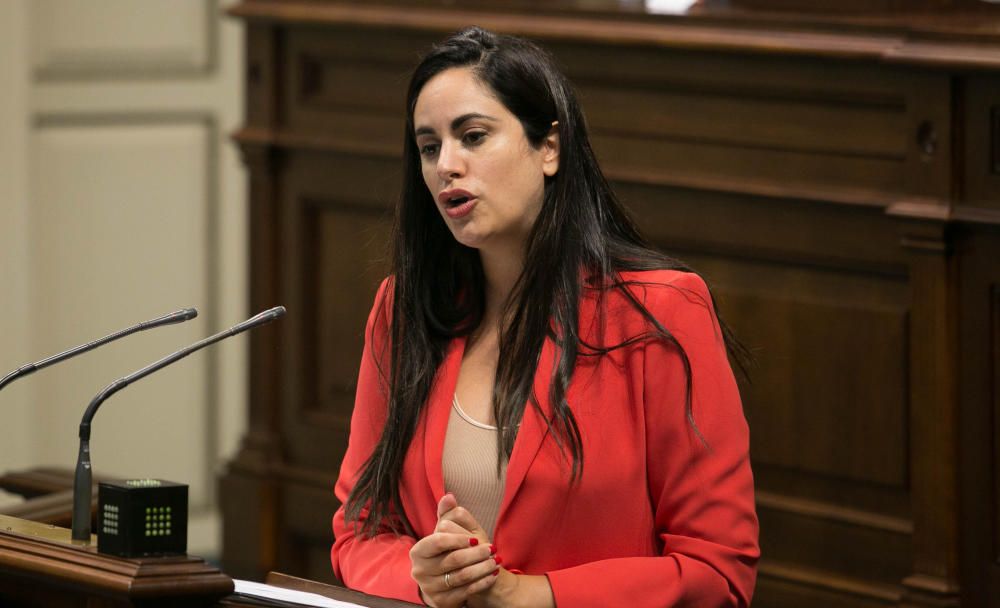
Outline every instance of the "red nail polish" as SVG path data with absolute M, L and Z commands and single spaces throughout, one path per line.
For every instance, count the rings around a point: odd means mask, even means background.
M 474 537 L 470 537 L 469 542 L 470 546 L 476 546 L 479 544 L 479 540 Z
M 490 555 L 492 555 L 496 554 L 497 551 L 495 545 L 491 544 L 490 547 Z
M 499 569 L 498 569 L 494 571 L 493 571 L 491 575 L 495 577 L 496 576 L 499 574 Z
M 503 563 L 503 558 L 498 555 L 497 555 L 493 558 L 496 564 L 499 565 Z

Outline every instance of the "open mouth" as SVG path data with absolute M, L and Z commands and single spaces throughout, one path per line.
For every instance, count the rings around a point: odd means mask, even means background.
M 439 204 L 448 217 L 456 220 L 464 217 L 470 214 L 476 205 L 478 199 L 475 195 L 467 190 L 457 188 L 453 188 L 440 193 L 437 198 Z

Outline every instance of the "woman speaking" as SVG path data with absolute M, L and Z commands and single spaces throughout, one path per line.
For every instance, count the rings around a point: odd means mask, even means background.
M 343 505 L 334 516 L 333 570 L 345 585 L 368 593 L 441 607 L 469 606 L 584 607 L 749 606 L 759 551 L 747 427 L 727 354 L 738 348 L 717 316 L 712 296 L 701 278 L 684 265 L 651 249 L 615 198 L 595 159 L 574 91 L 547 53 L 525 40 L 470 27 L 431 49 L 415 70 L 408 89 L 402 194 L 396 211 L 391 274 L 381 285 L 368 321 L 349 445 L 335 490 Z

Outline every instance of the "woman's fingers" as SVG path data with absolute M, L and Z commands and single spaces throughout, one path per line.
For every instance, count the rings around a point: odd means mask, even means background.
M 437 589 L 441 591 L 454 590 L 472 585 L 485 577 L 493 578 L 492 573 L 497 570 L 498 566 L 492 558 L 488 558 L 479 562 L 459 568 L 449 570 L 438 577 L 438 584 L 434 585 L 433 580 L 431 583 Z M 447 574 L 447 580 L 444 579 Z
M 471 534 L 482 540 L 488 540 L 488 536 L 477 520 L 465 507 L 457 506 L 440 515 L 438 521 L 449 521 L 453 522 Z
M 488 575 L 481 578 L 471 583 L 467 587 L 466 592 L 468 596 L 474 595 L 488 589 L 495 584 L 498 579 L 499 568 L 493 568 Z
M 440 519 L 437 524 L 434 531 L 437 532 L 442 532 L 463 535 L 470 538 L 471 532 L 454 521 L 446 519 Z
M 410 554 L 412 567 L 411 574 L 419 586 L 424 597 L 430 605 L 442 607 L 462 606 L 470 595 L 490 587 L 495 577 L 493 573 L 499 569 L 488 545 L 481 545 L 466 533 L 435 532 L 417 542 L 411 549 Z
M 488 575 L 468 585 L 437 592 L 422 590 L 423 599 L 430 605 L 440 608 L 464 607 L 469 598 L 478 593 L 485 591 L 495 584 L 498 576 Z
M 489 546 L 476 546 L 454 551 L 440 557 L 437 567 L 442 572 L 451 572 L 475 565 L 481 565 L 488 561 L 493 561 L 494 555 L 491 551 Z
M 463 606 L 471 595 L 484 591 L 495 583 L 499 571 L 498 558 L 494 556 L 494 549 L 487 535 L 471 513 L 459 505 L 453 494 L 448 493 L 441 498 L 437 506 L 438 522 L 433 533 L 414 544 L 410 551 L 412 574 L 428 604 L 441 607 Z
M 492 560 L 493 555 L 489 545 L 469 546 L 469 537 L 465 536 L 464 549 L 454 549 L 449 551 L 434 553 L 435 549 L 414 545 L 410 552 L 413 576 L 435 576 Z M 440 535 L 434 534 L 428 538 Z
M 441 591 L 453 587 L 466 585 L 496 569 L 495 563 L 490 545 L 480 545 L 475 539 L 464 534 L 434 533 L 420 540 L 410 549 L 411 567 L 411 575 L 424 591 Z M 445 574 L 449 574 L 447 583 L 444 578 Z
M 437 509 L 437 514 L 438 518 L 448 511 L 458 506 L 457 500 L 452 493 L 449 492 L 442 496 L 442 497 L 439 501 Z
M 424 559 L 438 556 L 442 554 L 478 545 L 478 539 L 475 544 L 470 543 L 470 537 L 467 532 L 458 533 L 454 532 L 436 532 L 425 537 L 413 545 L 410 550 L 411 560 L 415 557 Z

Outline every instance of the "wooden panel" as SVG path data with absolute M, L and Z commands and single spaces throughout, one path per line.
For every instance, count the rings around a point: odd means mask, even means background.
M 769 150 L 761 146 L 753 148 L 736 148 L 695 141 L 674 141 L 666 139 L 636 139 L 607 134 L 596 127 L 593 139 L 601 161 L 607 164 L 609 172 L 623 166 L 634 172 L 652 172 L 662 165 L 691 176 L 720 175 L 730 179 L 761 181 L 767 183 L 781 183 L 787 187 L 817 186 L 829 188 L 841 183 L 855 188 L 890 192 L 900 190 L 904 174 L 900 163 L 891 159 L 875 158 L 838 157 L 781 150 Z
M 754 8 L 768 10 L 780 10 L 800 12 L 835 13 L 847 13 L 851 14 L 866 13 L 884 14 L 895 12 L 913 12 L 941 10 L 946 7 L 967 6 L 975 6 L 976 0 L 849 0 L 845 1 L 819 0 L 731 0 L 731 5 L 746 8 Z
M 303 31 L 289 43 L 284 60 L 287 70 L 285 75 L 286 89 L 289 93 L 286 121 L 290 128 L 321 129 L 326 136 L 336 140 L 376 146 L 393 154 L 401 152 L 404 118 L 406 85 L 419 53 L 430 46 L 436 38 L 430 37 L 392 35 L 385 37 L 376 50 L 370 46 L 370 33 L 343 29 L 330 32 Z
M 981 605 L 1000 581 L 996 467 L 1000 465 L 994 335 L 984 331 L 986 285 L 994 285 L 997 234 L 987 231 L 967 239 L 957 217 L 992 222 L 981 210 L 990 208 L 993 185 L 974 176 L 997 141 L 980 126 L 993 120 L 994 76 L 950 71 L 984 49 L 976 65 L 989 69 L 997 52 L 984 29 L 968 45 L 955 43 L 948 25 L 919 21 L 937 37 L 918 40 L 902 21 L 842 21 L 826 30 L 787 31 L 795 17 L 739 21 L 686 19 L 631 20 L 618 4 L 614 19 L 581 19 L 572 2 L 551 5 L 548 17 L 522 14 L 515 7 L 481 14 L 503 31 L 533 33 L 557 56 L 580 91 L 598 154 L 619 195 L 655 244 L 692 264 L 707 277 L 727 321 L 758 356 L 753 382 L 744 388 L 764 547 L 756 606 L 938 606 Z M 248 148 L 274 149 L 278 162 L 257 165 L 274 183 L 270 207 L 258 210 L 273 264 L 257 282 L 276 289 L 292 310 L 280 348 L 280 373 L 256 365 L 279 385 L 272 414 L 283 447 L 269 476 L 282 487 L 272 546 L 253 541 L 308 576 L 327 576 L 328 525 L 336 503 L 330 491 L 346 435 L 363 325 L 378 278 L 398 174 L 404 87 L 418 53 L 469 14 L 415 0 L 395 4 L 271 3 L 247 0 L 242 15 L 254 16 L 260 65 L 270 99 L 253 88 L 258 110 L 240 138 Z M 957 383 L 958 359 L 975 361 L 968 382 Z M 965 570 L 956 572 L 960 503 Z M 976 261 L 956 276 L 956 259 Z M 958 326 L 971 348 L 954 340 Z
M 838 581 L 831 581 L 828 576 L 805 573 L 792 579 L 784 569 L 779 569 L 773 572 L 763 569 L 759 575 L 754 597 L 754 607 L 763 606 L 769 608 L 800 608 L 806 606 L 810 608 L 883 608 L 897 605 L 899 593 L 888 590 L 879 597 L 861 595 L 856 586 L 837 586 Z
M 851 480 L 811 475 L 777 466 L 755 465 L 754 471 L 756 485 L 758 489 L 758 504 L 790 513 L 806 513 L 832 521 L 879 528 L 894 533 L 912 533 L 913 527 L 910 517 L 910 497 L 907 491 L 856 483 Z
M 849 581 L 883 587 L 896 586 L 910 572 L 912 548 L 911 537 L 909 533 L 823 517 L 821 512 L 804 512 L 794 513 L 789 510 L 761 506 L 758 510 L 762 530 L 780 530 L 780 533 L 764 533 L 761 538 L 761 553 L 767 556 L 765 563 L 794 564 L 794 568 L 790 567 L 787 576 L 808 571 L 825 574 L 832 578 L 843 578 L 844 582 L 830 586 L 849 592 Z M 868 595 L 874 598 L 874 592 L 868 591 Z
M 744 329 L 743 337 L 757 349 L 760 364 L 755 373 L 756 382 L 746 393 L 751 421 L 774 433 L 759 437 L 757 459 L 761 462 L 862 481 L 901 486 L 906 483 L 905 446 L 903 439 L 905 378 L 901 357 L 905 351 L 905 309 L 856 300 L 868 288 L 888 301 L 900 287 L 864 277 L 824 276 L 820 273 L 743 262 L 732 264 L 734 274 L 743 271 L 747 277 L 771 276 L 765 284 L 728 286 L 720 292 L 733 312 L 729 321 Z M 796 373 L 791 379 L 786 374 L 793 366 Z M 867 352 L 867 356 L 859 359 L 858 352 Z
M 1000 526 L 1000 275 L 996 275 L 992 284 L 990 292 L 990 326 L 991 350 L 989 359 L 992 363 L 989 379 L 990 394 L 993 398 L 992 411 L 993 415 L 992 438 L 993 451 L 991 472 L 993 477 L 992 500 L 988 500 L 988 492 L 982 498 L 989 501 L 993 507 L 992 520 L 993 531 L 992 538 L 992 547 L 989 557 L 993 567 L 991 571 L 991 583 L 994 588 L 1000 587 Z M 1000 255 L 1000 247 L 996 247 L 996 253 Z M 999 603 L 1000 596 L 993 596 Z
M 602 82 L 579 87 L 590 124 L 595 132 L 640 138 L 653 137 L 696 141 L 721 147 L 767 151 L 785 151 L 816 155 L 843 156 L 903 161 L 907 146 L 901 135 L 904 131 L 904 101 L 901 96 L 871 101 L 860 96 L 853 99 L 831 100 L 819 91 L 808 93 L 799 91 L 757 90 L 750 94 L 738 88 L 729 91 L 667 82 L 655 87 Z M 636 114 L 619 112 L 623 105 L 648 118 L 640 122 L 635 120 Z
M 278 549 L 280 529 L 278 525 L 278 499 L 274 481 L 266 476 L 253 474 L 237 470 L 230 470 L 219 482 L 220 507 L 225 516 L 223 535 L 225 570 L 233 578 L 259 580 L 265 573 L 278 568 Z
M 662 249 L 677 255 L 703 272 L 717 297 L 722 314 L 756 356 L 752 382 L 743 387 L 744 406 L 752 429 L 752 450 L 762 528 L 763 567 L 773 563 L 791 564 L 773 571 L 764 584 L 764 606 L 794 605 L 792 597 L 812 597 L 818 605 L 882 605 L 903 594 L 899 583 L 909 571 L 913 528 L 909 510 L 909 464 L 907 371 L 909 290 L 901 254 L 892 244 L 896 228 L 884 216 L 864 208 L 849 209 L 620 184 L 618 189 Z M 874 238 L 857 240 L 859 230 Z
M 290 307 L 300 312 L 289 328 L 294 346 L 286 362 L 290 380 L 289 391 L 295 406 L 283 409 L 284 428 L 300 439 L 288 446 L 292 462 L 319 469 L 340 461 L 345 449 L 366 322 L 378 284 L 386 275 L 391 201 L 396 200 L 396 181 L 397 165 L 380 159 L 324 154 L 296 154 L 289 159 L 285 180 L 287 202 L 283 205 L 289 241 L 297 246 L 289 251 L 285 276 Z
M 684 258 L 691 252 L 710 252 L 735 258 L 749 257 L 777 262 L 792 258 L 802 265 L 836 268 L 887 276 L 905 276 L 906 262 L 895 241 L 895 228 L 880 208 L 846 205 L 822 204 L 800 200 L 785 200 L 698 189 L 666 188 L 619 180 L 614 183 L 616 192 L 635 217 L 641 218 L 645 234 L 664 250 Z M 854 238 L 863 233 L 869 238 Z
M 315 284 L 317 308 L 316 401 L 304 406 L 340 417 L 353 409 L 363 332 L 374 298 L 374 288 L 388 274 L 387 247 L 389 233 L 385 211 L 362 206 L 328 202 L 311 207 L 311 215 L 313 237 L 317 246 L 317 273 L 322 279 Z M 354 286 L 359 297 L 344 298 L 344 288 L 347 284 Z M 350 343 L 354 348 L 345 348 Z
M 916 448 L 911 450 L 911 495 L 914 527 L 913 574 L 905 579 L 906 603 L 916 605 L 957 601 L 959 569 L 959 487 L 961 482 L 957 459 L 959 435 L 957 358 L 959 328 L 957 258 L 952 254 L 954 247 L 952 233 L 944 223 L 921 221 L 900 221 L 900 244 L 907 252 L 910 262 L 911 316 L 909 331 L 913 347 L 908 352 L 910 408 L 909 441 Z
M 310 579 L 333 583 L 337 582 L 330 565 L 330 548 L 333 542 L 331 523 L 333 513 L 339 507 L 332 490 L 334 480 L 330 479 L 328 484 L 288 482 L 282 485 L 281 496 L 283 507 L 282 523 L 285 533 L 279 556 L 279 570 L 295 570 Z
M 826 13 L 831 13 L 885 12 L 898 8 L 901 3 L 897 0 L 850 0 L 834 2 L 827 0 L 731 0 L 734 6 L 749 8 L 769 10 L 791 10 L 805 12 L 812 11 Z M 916 9 L 934 5 L 934 0 L 912 0 L 906 4 Z
M 815 188 L 852 193 L 865 191 L 942 199 L 948 195 L 948 97 L 946 80 L 902 71 L 894 73 L 846 64 L 831 64 L 821 73 L 802 60 L 741 58 L 737 61 L 701 53 L 681 53 L 668 57 L 641 49 L 615 49 L 616 60 L 609 63 L 607 49 L 560 43 L 551 45 L 578 86 L 594 132 L 595 145 L 610 173 L 620 166 L 643 174 L 669 167 L 669 173 L 769 183 L 785 188 Z M 371 54 L 360 53 L 367 46 L 360 32 L 336 29 L 326 37 L 307 29 L 291 40 L 285 54 L 286 121 L 292 130 L 321 128 L 328 140 L 393 155 L 399 148 L 405 85 L 416 55 L 436 39 L 417 34 L 393 35 L 387 45 Z M 932 154 L 925 154 L 917 141 L 922 128 L 934 142 Z M 627 117 L 639 115 L 649 117 L 641 123 L 630 122 Z M 623 105 L 633 108 L 633 112 L 619 112 Z
M 646 48 L 616 48 L 613 55 L 598 45 L 553 44 L 580 92 L 604 167 L 613 174 L 618 169 L 661 176 L 668 184 L 677 174 L 770 184 L 772 189 L 811 188 L 830 194 L 870 191 L 898 197 L 913 196 L 933 198 L 942 203 L 949 193 L 947 186 L 950 173 L 948 142 L 950 133 L 948 80 L 937 75 L 843 62 L 817 62 L 798 59 L 685 52 L 665 53 Z M 933 151 L 929 154 L 918 144 L 921 127 L 933 135 Z
M 733 312 L 729 321 L 742 329 L 742 337 L 756 348 L 759 365 L 754 372 L 755 383 L 744 392 L 750 424 L 758 428 L 753 455 L 756 462 L 812 473 L 902 488 L 908 483 L 906 428 L 906 376 L 904 366 L 906 347 L 906 311 L 901 306 L 880 308 L 862 301 L 853 301 L 866 286 L 889 295 L 903 287 L 857 277 L 838 277 L 823 284 L 824 277 L 770 266 L 733 263 L 733 270 L 750 273 L 771 272 L 776 285 L 785 285 L 785 294 L 760 286 L 743 292 L 747 285 L 719 290 Z
M 794 257 L 781 264 L 754 260 L 750 249 L 747 256 L 736 258 L 689 253 L 684 257 L 704 272 L 714 288 L 726 321 L 735 327 L 756 356 L 752 383 L 743 386 L 744 407 L 752 430 L 752 450 L 762 530 L 761 542 L 766 564 L 777 561 L 796 565 L 772 576 L 787 583 L 809 572 L 826 582 L 818 596 L 881 603 L 877 590 L 889 588 L 899 595 L 898 582 L 909 572 L 912 526 L 909 519 L 906 360 L 906 284 L 902 277 L 794 265 Z
M 964 115 L 965 156 L 964 173 L 964 200 L 968 205 L 1000 210 L 1000 78 L 992 77 L 970 77 L 966 82 L 966 99 Z
M 965 597 L 970 598 L 990 598 L 986 606 L 1000 606 L 1000 263 L 1000 231 L 979 227 L 963 231 L 962 248 L 977 253 L 963 263 L 961 275 L 963 328 L 961 338 L 963 363 L 961 379 L 962 411 L 962 430 L 961 459 L 964 481 L 962 493 L 963 546 Z
M 260 128 L 272 127 L 277 121 L 278 98 L 286 91 L 278 86 L 278 76 L 279 62 L 276 37 L 271 29 L 260 25 L 249 25 L 246 29 L 246 75 L 245 79 L 246 97 L 244 105 L 247 123 Z

